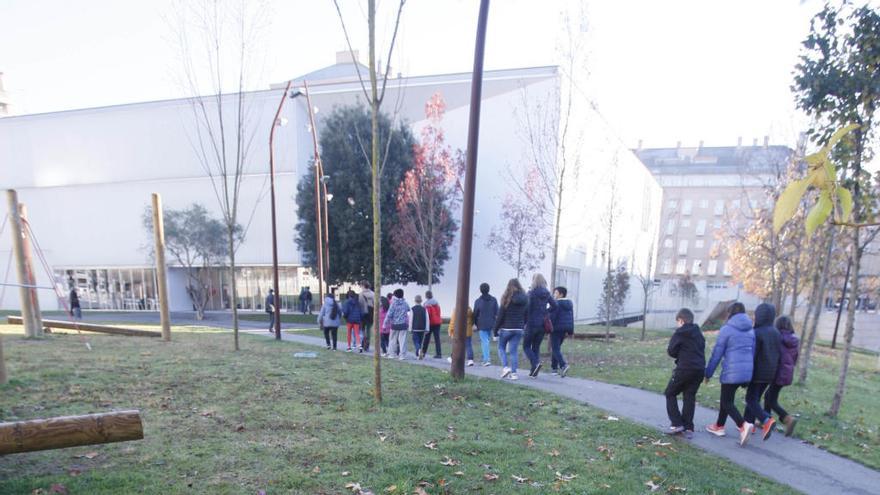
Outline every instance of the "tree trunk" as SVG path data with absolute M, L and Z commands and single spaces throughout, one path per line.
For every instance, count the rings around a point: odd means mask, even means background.
M 646 323 L 648 302 L 649 292 L 647 289 L 644 294 L 643 307 L 643 312 L 642 327 L 640 339 L 642 341 L 644 341 L 646 337 Z
M 826 234 L 824 258 L 821 263 L 821 267 L 818 271 L 818 282 L 815 293 L 816 298 L 812 303 L 812 312 L 809 333 L 805 327 L 804 332 L 807 336 L 806 347 L 803 348 L 803 353 L 800 362 L 800 370 L 798 378 L 798 384 L 803 385 L 806 383 L 811 356 L 812 349 L 816 338 L 818 323 L 824 303 L 823 302 L 834 245 L 835 233 L 835 229 L 832 225 L 828 225 L 826 229 Z M 800 345 L 803 347 L 803 341 Z
M 3 351 L 3 347 L 2 334 L 0 334 L 0 385 L 6 384 L 8 380 L 7 375 L 4 355 Z
M 379 103 L 378 86 L 376 68 L 376 48 L 375 44 L 376 12 L 375 0 L 368 0 L 369 62 L 371 93 L 371 126 L 372 134 L 371 139 L 372 197 L 373 223 L 373 250 L 374 286 L 377 294 L 381 294 L 381 249 L 380 186 L 379 153 L 379 127 L 378 123 Z M 374 398 L 377 403 L 382 403 L 382 388 L 380 344 L 380 331 L 374 331 Z M 375 304 L 375 321 L 378 321 L 379 308 L 380 304 Z
M 237 289 L 235 268 L 234 229 L 227 227 L 228 231 L 228 245 L 230 262 L 231 296 L 231 300 L 230 305 L 232 310 L 234 342 L 234 350 L 236 351 L 240 350 L 239 339 L 239 318 L 237 304 Z
M 554 235 L 550 279 L 550 286 L 551 290 L 556 287 L 557 260 L 559 243 L 561 210 L 562 189 L 560 186 L 556 201 L 556 209 L 554 231 Z
M 847 318 L 845 330 L 845 342 L 843 360 L 841 365 L 838 383 L 828 415 L 835 418 L 838 415 L 845 392 L 847 376 L 851 355 L 856 313 L 856 303 L 859 297 L 859 276 L 863 250 L 860 246 L 860 228 L 856 226 L 853 230 L 853 263 L 850 284 L 849 302 L 847 308 Z
M 605 291 L 605 315 L 606 319 L 605 330 L 605 342 L 610 343 L 611 313 L 613 286 L 611 267 L 610 242 L 609 243 L 609 248 L 607 265 L 606 278 L 609 282 L 606 286 Z

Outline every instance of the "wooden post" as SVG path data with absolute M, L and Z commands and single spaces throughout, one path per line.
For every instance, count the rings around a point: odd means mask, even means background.
M 64 329 L 80 331 L 84 331 L 127 336 L 156 337 L 162 337 L 161 333 L 157 331 L 125 328 L 74 321 L 59 321 L 46 319 L 42 321 L 46 328 L 51 329 Z M 7 324 L 22 324 L 22 318 L 14 315 L 7 315 Z
M 30 227 L 28 223 L 26 206 L 19 202 L 19 213 L 22 224 L 23 250 L 24 258 L 26 269 L 31 287 L 28 288 L 30 300 L 32 305 L 33 311 L 32 315 L 33 319 L 33 326 L 38 329 L 41 336 L 43 331 L 42 317 L 38 298 L 36 278 L 35 273 L 36 273 L 31 252 L 31 240 Z
M 71 447 L 85 445 L 109 443 L 143 439 L 143 427 L 139 411 L 130 410 L 109 413 L 62 417 L 16 422 L 0 423 L 0 455 Z
M 2 335 L 0 335 L 0 385 L 6 384 L 8 380 L 5 363 L 4 353 L 3 352 L 3 346 Z
M 165 251 L 164 228 L 161 204 L 161 199 L 159 193 L 152 193 L 152 209 L 154 233 L 157 276 L 158 282 L 158 295 L 159 302 L 162 337 L 164 341 L 171 341 L 169 308 L 165 256 Z
M 30 292 L 27 286 L 29 282 L 27 271 L 27 266 L 25 261 L 22 223 L 19 212 L 17 192 L 10 188 L 7 192 L 7 200 L 10 222 L 10 229 L 13 239 L 12 246 L 18 278 L 21 310 L 25 323 L 25 335 L 29 338 L 39 338 L 42 334 L 42 328 L 34 328 L 34 310 L 31 303 Z

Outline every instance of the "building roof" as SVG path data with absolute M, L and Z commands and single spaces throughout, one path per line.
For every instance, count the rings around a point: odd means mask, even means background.
M 742 173 L 760 173 L 777 174 L 784 171 L 794 151 L 790 148 L 782 145 L 765 145 L 761 146 L 690 147 L 658 148 L 632 150 L 636 155 L 654 175 L 721 174 Z

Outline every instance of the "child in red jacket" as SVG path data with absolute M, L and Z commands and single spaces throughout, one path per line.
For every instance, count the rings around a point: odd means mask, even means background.
M 440 337 L 440 330 L 442 323 L 441 310 L 438 302 L 433 297 L 432 291 L 426 291 L 425 295 L 426 299 L 424 306 L 428 314 L 429 331 L 425 335 L 419 357 L 423 359 L 427 352 L 432 336 L 434 337 L 435 351 L 434 359 L 442 359 Z

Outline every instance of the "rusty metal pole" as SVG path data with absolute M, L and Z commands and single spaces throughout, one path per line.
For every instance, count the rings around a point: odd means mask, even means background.
M 454 380 L 464 379 L 465 343 L 469 294 L 471 261 L 473 237 L 473 225 L 480 117 L 484 51 L 489 4 L 489 0 L 481 0 L 478 20 L 472 80 L 465 178 L 462 212 L 461 235 L 455 311 L 455 328 L 453 344 L 451 373 Z
M 323 289 L 324 271 L 323 248 L 323 236 L 321 207 L 320 172 L 321 168 L 317 137 L 317 132 L 314 119 L 314 114 L 309 92 L 307 81 L 303 81 L 304 87 L 304 92 L 306 97 L 314 150 L 315 185 L 316 237 L 319 276 L 318 280 L 319 298 L 319 304 L 323 304 L 324 294 Z
M 18 197 L 16 190 L 10 189 L 6 192 L 10 223 L 10 231 L 13 239 L 12 248 L 18 277 L 21 311 L 24 322 L 25 334 L 27 338 L 40 338 L 43 329 L 34 327 L 34 311 L 30 297 L 30 292 L 27 286 L 30 285 L 24 251 L 23 226 L 20 216 Z
M 276 217 L 275 182 L 274 149 L 274 135 L 276 127 L 280 124 L 279 118 L 292 81 L 288 81 L 284 90 L 275 115 L 270 132 L 269 139 L 270 192 L 272 245 L 273 269 L 274 307 L 274 327 L 276 340 L 281 340 L 280 302 L 278 252 Z

